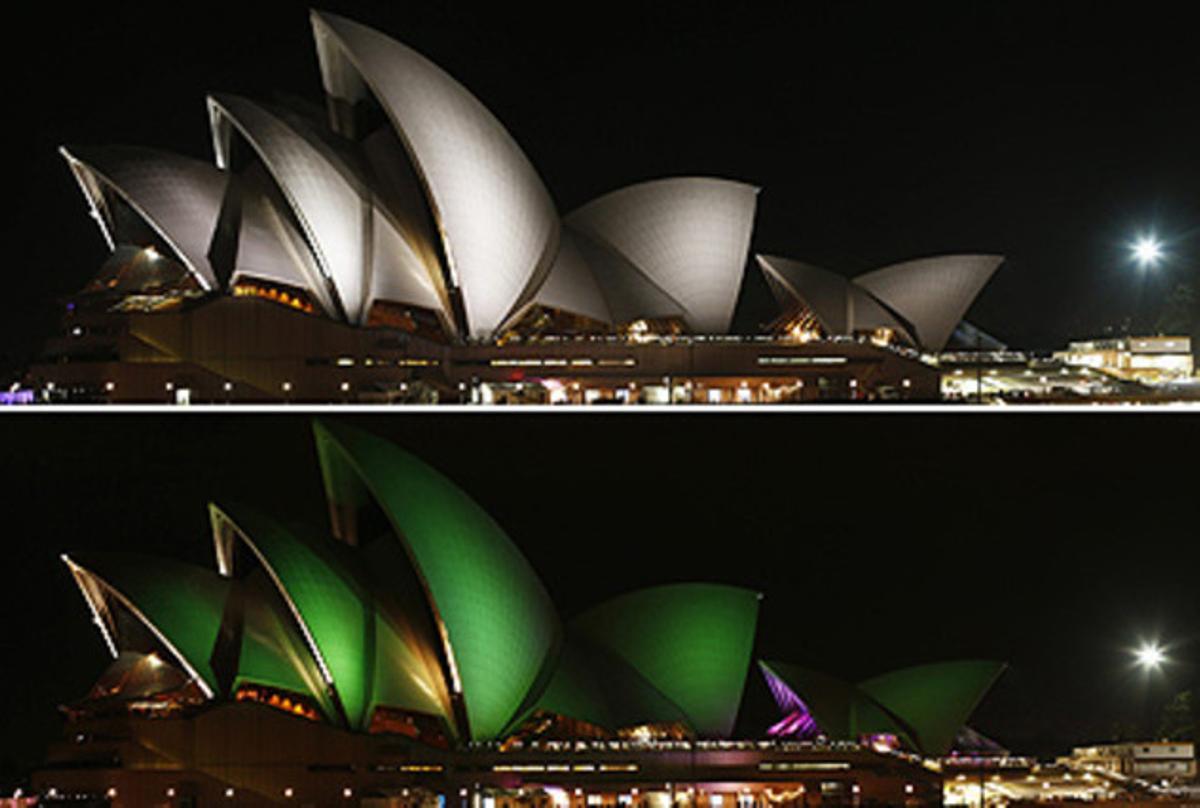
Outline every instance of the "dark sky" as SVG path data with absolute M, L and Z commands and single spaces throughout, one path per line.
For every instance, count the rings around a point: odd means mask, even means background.
M 753 249 L 815 260 L 849 274 L 919 255 L 963 250 L 1000 252 L 1010 259 L 969 314 L 981 326 L 1017 347 L 1052 348 L 1071 336 L 1089 336 L 1131 315 L 1152 322 L 1165 290 L 1189 269 L 1200 176 L 1200 122 L 1193 85 L 1200 68 L 1189 4 L 1060 2 L 713 2 L 674 0 L 565 3 L 359 2 L 331 0 L 322 7 L 374 25 L 415 47 L 463 82 L 510 129 L 542 175 L 563 213 L 626 183 L 669 175 L 710 173 L 762 185 Z M 16 92 L 8 97 L 8 173 L 19 177 L 6 274 L 11 286 L 0 322 L 0 351 L 5 365 L 20 365 L 53 323 L 52 298 L 78 289 L 103 259 L 103 243 L 55 149 L 61 143 L 133 143 L 210 157 L 204 94 L 219 89 L 267 99 L 277 91 L 320 100 L 320 86 L 305 4 L 278 0 L 38 5 L 23 9 L 20 29 L 37 46 L 6 48 Z M 1136 232 L 1153 227 L 1172 240 L 1173 265 L 1154 277 L 1140 277 L 1127 263 L 1124 246 Z M 739 324 L 750 328 L 771 314 L 766 288 L 755 271 L 748 277 Z
M 1106 739 L 1116 721 L 1141 721 L 1175 690 L 1195 681 L 1199 661 L 1195 476 L 1169 460 L 1200 456 L 1200 435 L 1189 417 L 1177 415 L 810 415 L 526 415 L 344 416 L 358 425 L 387 436 L 447 474 L 493 515 L 532 562 L 565 616 L 638 586 L 684 580 L 718 581 L 755 588 L 764 594 L 756 655 L 797 662 L 847 677 L 863 677 L 905 665 L 969 655 L 1007 660 L 1011 667 L 974 718 L 975 727 L 1020 751 L 1053 754 L 1076 742 Z M 106 653 L 58 553 L 82 549 L 123 549 L 162 555 L 213 566 L 205 503 L 235 500 L 324 525 L 325 514 L 307 415 L 28 415 L 0 419 L 6 560 L 0 596 L 0 658 L 5 660 L 0 710 L 0 772 L 32 763 L 59 727 L 54 705 L 81 697 L 105 665 Z M 1129 666 L 1129 647 L 1154 635 L 1172 643 L 1176 663 L 1149 691 Z M 752 671 L 739 731 L 756 736 L 773 716 L 766 689 Z

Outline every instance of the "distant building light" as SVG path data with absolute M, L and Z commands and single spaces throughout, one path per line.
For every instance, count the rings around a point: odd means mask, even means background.
M 292 389 L 292 384 L 289 380 L 282 383 L 282 390 L 289 393 Z
M 283 789 L 283 796 L 289 799 L 294 796 L 294 789 L 290 786 Z
M 105 384 L 105 390 L 111 392 L 115 389 L 115 383 L 111 381 L 107 381 Z
M 342 793 L 343 797 L 348 799 L 352 797 L 353 793 L 352 789 L 348 787 L 342 789 Z
M 233 798 L 236 791 L 232 788 L 226 788 L 224 794 L 225 798 Z
M 350 387 L 349 382 L 341 382 L 340 389 L 344 392 L 349 391 Z
M 223 385 L 223 389 L 227 392 L 231 391 L 234 385 L 230 382 L 226 381 Z

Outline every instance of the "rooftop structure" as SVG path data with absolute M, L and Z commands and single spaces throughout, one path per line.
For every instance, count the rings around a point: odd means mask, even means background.
M 824 335 L 850 335 L 862 332 L 878 332 L 901 337 L 912 345 L 933 354 L 943 350 L 972 302 L 1003 262 L 1003 257 L 986 255 L 955 255 L 926 258 L 885 267 L 850 279 L 824 269 L 790 259 L 758 255 L 755 259 L 776 296 L 785 307 L 792 306 L 798 327 Z

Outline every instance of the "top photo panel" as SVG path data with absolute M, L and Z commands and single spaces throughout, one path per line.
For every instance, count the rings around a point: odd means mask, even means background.
M 672 3 L 641 10 L 627 3 L 559 12 L 439 3 L 274 3 L 82 12 L 65 33 L 70 46 L 45 55 L 28 94 L 41 123 L 28 146 L 29 205 L 17 214 L 28 237 L 53 248 L 55 272 L 22 273 L 3 320 L 3 404 L 846 405 L 1200 404 L 1192 344 L 1200 332 L 1200 272 L 1193 261 L 1200 120 L 1181 84 L 1200 69 L 1200 51 L 1132 37 L 1127 14 L 1005 4 L 760 3 L 751 9 Z M 1157 39 L 1186 29 L 1158 23 Z

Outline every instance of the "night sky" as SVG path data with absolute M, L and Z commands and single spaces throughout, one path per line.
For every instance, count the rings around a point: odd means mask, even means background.
M 997 251 L 1010 259 L 969 313 L 977 324 L 1018 348 L 1047 349 L 1134 319 L 1135 327 L 1153 324 L 1166 291 L 1192 273 L 1190 236 L 1200 215 L 1200 117 L 1193 90 L 1200 63 L 1188 4 L 996 2 L 630 2 L 576 3 L 352 2 L 333 0 L 321 6 L 380 28 L 422 52 L 465 84 L 509 128 L 537 168 L 563 213 L 627 183 L 670 175 L 708 174 L 744 180 L 762 186 L 753 250 L 808 259 L 850 274 L 920 255 L 956 251 Z M 7 175 L 19 177 L 6 274 L 11 287 L 0 323 L 0 366 L 20 367 L 54 325 L 53 298 L 78 290 L 104 259 L 104 245 L 56 148 L 60 144 L 143 144 L 211 158 L 204 93 L 224 90 L 268 100 L 277 92 L 322 101 L 306 5 L 295 1 L 208 2 L 40 4 L 22 10 L 21 30 L 36 46 L 8 49 L 12 82 Z M 1171 264 L 1148 278 L 1130 267 L 1125 246 L 1137 233 L 1154 227 L 1170 242 Z M 743 290 L 738 328 L 753 331 L 775 311 L 756 269 Z
M 657 583 L 698 580 L 748 586 L 763 593 L 756 656 L 793 661 L 845 677 L 864 677 L 905 665 L 966 656 L 1006 660 L 1012 665 L 977 713 L 972 725 L 1018 752 L 1051 755 L 1079 742 L 1108 739 L 1118 722 L 1140 724 L 1176 691 L 1196 682 L 1200 651 L 1194 476 L 1163 465 L 1164 456 L 1197 457 L 1200 437 L 1189 417 L 1177 415 L 812 415 L 502 415 L 342 416 L 396 442 L 448 475 L 490 512 L 533 564 L 565 618 L 618 593 Z M 0 420 L 7 576 L 0 590 L 0 652 L 8 685 L 0 689 L 0 771 L 32 765 L 59 728 L 55 705 L 82 697 L 105 665 L 107 652 L 58 553 L 84 549 L 132 550 L 213 566 L 206 503 L 236 500 L 288 517 L 327 525 L 309 418 L 301 414 L 30 416 Z M 738 734 L 756 738 L 776 716 L 760 676 L 750 673 Z M 1176 663 L 1148 684 L 1131 668 L 1129 648 L 1154 636 L 1170 644 Z

